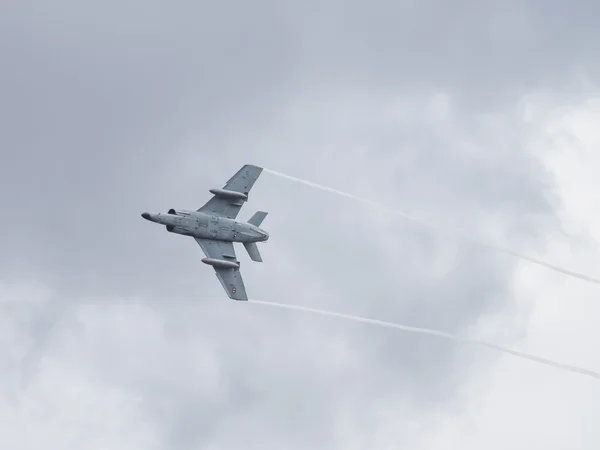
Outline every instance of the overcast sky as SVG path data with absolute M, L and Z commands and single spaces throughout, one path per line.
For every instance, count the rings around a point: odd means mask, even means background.
M 479 349 L 417 335 L 228 300 L 196 243 L 141 219 L 140 212 L 198 208 L 244 164 L 256 164 L 377 200 L 447 228 L 448 235 L 440 236 L 353 201 L 262 173 L 239 217 L 246 221 L 257 209 L 270 212 L 263 225 L 272 238 L 260 247 L 264 263 L 252 263 L 242 247 L 236 248 L 250 298 L 316 307 L 484 338 L 569 363 L 600 369 L 593 342 L 599 342 L 597 288 L 449 238 L 455 232 L 488 239 L 598 277 L 600 227 L 597 188 L 600 103 L 596 103 L 600 5 L 590 1 L 397 1 L 214 2 L 104 1 L 91 5 L 73 1 L 8 1 L 0 5 L 0 205 L 3 211 L 0 232 L 0 446 L 13 449 L 398 449 L 598 449 L 600 389 L 591 381 Z

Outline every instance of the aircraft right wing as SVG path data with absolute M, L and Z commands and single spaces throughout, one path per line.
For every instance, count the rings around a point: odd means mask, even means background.
M 263 168 L 253 165 L 245 165 L 229 179 L 223 188 L 225 190 L 234 191 L 248 195 L 253 186 L 262 172 Z M 213 196 L 207 203 L 197 210 L 199 212 L 214 214 L 232 219 L 236 218 L 244 202 L 243 200 L 235 199 L 228 199 L 216 196 Z
M 248 300 L 242 276 L 240 272 L 239 268 L 225 268 L 213 266 L 216 275 L 227 294 L 232 300 L 246 301 Z M 235 261 L 237 260 L 233 243 L 228 241 L 221 241 L 206 239 L 194 238 L 205 254 L 207 258 L 212 258 L 227 261 Z

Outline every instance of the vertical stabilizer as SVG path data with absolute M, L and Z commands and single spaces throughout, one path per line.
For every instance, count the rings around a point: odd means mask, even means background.
M 257 227 L 261 227 L 260 226 L 267 215 L 269 213 L 262 211 L 258 211 L 246 222 Z
M 256 262 L 262 262 L 262 260 L 257 244 L 254 242 L 244 242 L 243 244 L 249 255 L 252 260 Z

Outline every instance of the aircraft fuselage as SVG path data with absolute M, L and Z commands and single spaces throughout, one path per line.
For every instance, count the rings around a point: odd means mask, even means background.
M 166 226 L 167 231 L 174 233 L 197 238 L 217 240 L 243 243 L 258 242 L 266 242 L 269 238 L 269 233 L 247 222 L 241 222 L 221 216 L 191 211 L 170 209 L 168 213 L 158 213 L 154 214 L 145 212 L 141 216 L 150 221 Z

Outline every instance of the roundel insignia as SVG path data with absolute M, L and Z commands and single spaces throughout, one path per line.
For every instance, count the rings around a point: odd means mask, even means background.
M 234 287 L 233 286 L 231 290 L 232 292 L 233 293 L 235 294 L 236 292 L 236 288 Z

